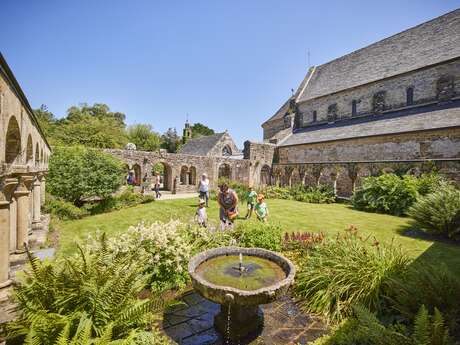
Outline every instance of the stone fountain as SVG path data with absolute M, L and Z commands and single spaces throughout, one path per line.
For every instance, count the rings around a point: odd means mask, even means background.
M 263 324 L 263 317 L 258 305 L 274 302 L 279 296 L 284 294 L 293 282 L 295 274 L 295 267 L 288 259 L 281 255 L 268 250 L 256 248 L 223 247 L 205 251 L 196 255 L 190 260 L 188 269 L 195 290 L 205 298 L 221 305 L 220 313 L 214 317 L 214 327 L 227 338 L 234 339 L 241 339 L 258 331 Z

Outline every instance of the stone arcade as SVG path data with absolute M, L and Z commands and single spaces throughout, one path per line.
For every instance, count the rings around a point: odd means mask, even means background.
M 45 180 L 50 152 L 50 148 L 24 94 L 2 55 L 0 53 L 0 299 L 2 295 L 1 290 L 10 285 L 10 255 L 14 253 L 23 253 L 33 231 L 42 228 L 40 209 L 45 199 Z
M 311 67 L 296 91 L 270 119 L 263 123 L 264 140 L 277 145 L 274 163 L 272 167 L 272 182 L 276 184 L 289 185 L 300 183 L 309 185 L 328 184 L 334 187 L 337 195 L 350 196 L 363 177 L 377 174 L 383 171 L 393 171 L 416 174 L 436 168 L 442 173 L 460 183 L 460 8 L 444 15 L 319 66 Z

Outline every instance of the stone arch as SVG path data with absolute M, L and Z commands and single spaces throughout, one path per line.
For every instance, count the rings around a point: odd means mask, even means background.
M 267 186 L 271 184 L 271 169 L 268 165 L 264 165 L 261 169 L 260 182 L 261 186 Z
M 26 163 L 29 165 L 33 164 L 34 157 L 33 152 L 33 148 L 32 137 L 29 133 L 27 140 L 26 149 Z
M 160 189 L 164 190 L 168 190 L 171 191 L 172 189 L 173 182 L 172 177 L 172 170 L 171 166 L 164 162 L 156 162 L 152 167 L 152 176 L 156 175 L 156 173 L 160 173 Z
M 196 168 L 193 166 L 192 165 L 189 169 L 188 177 L 190 186 L 191 185 L 196 185 L 196 177 L 197 173 L 196 172 Z
M 294 169 L 295 168 L 291 166 L 287 166 L 284 168 L 284 172 L 282 180 L 282 185 L 285 186 L 291 187 L 292 183 L 292 177 Z
M 141 167 L 139 164 L 135 163 L 134 165 L 133 163 L 132 169 L 134 173 L 134 185 L 140 186 L 139 185 L 141 184 L 142 176 L 142 172 Z
M 336 182 L 336 193 L 338 196 L 345 197 L 349 197 L 353 194 L 354 188 L 354 184 L 355 180 L 350 176 L 350 172 L 348 167 L 344 166 L 341 166 L 338 170 Z
M 367 167 L 360 167 L 358 170 L 357 176 L 355 184 L 355 190 L 361 187 L 364 179 L 367 177 L 368 177 L 372 176 L 371 170 Z
M 308 170 L 307 168 L 304 174 L 304 185 L 308 187 L 316 187 L 318 184 L 318 180 L 315 176 L 313 172 L 313 169 L 309 168 Z
M 291 184 L 292 186 L 296 186 L 303 185 L 302 177 L 300 172 L 299 167 L 295 167 L 297 168 L 294 168 L 291 176 Z
M 337 170 L 332 167 L 325 167 L 321 172 L 318 182 L 319 185 L 324 185 L 328 186 L 332 188 L 336 191 L 336 186 Z
M 180 183 L 183 185 L 187 185 L 188 183 L 188 172 L 189 174 L 188 168 L 187 166 L 183 166 L 181 167 L 180 176 Z
M 219 166 L 218 171 L 218 178 L 222 178 L 231 179 L 231 169 L 230 165 L 226 163 L 223 163 Z
M 40 161 L 43 165 L 44 161 L 44 158 L 43 147 L 40 152 Z
M 39 156 L 39 145 L 40 144 L 36 143 L 35 152 L 35 166 L 38 166 L 40 157 Z
M 5 163 L 11 164 L 19 161 L 21 154 L 21 135 L 19 125 L 15 117 L 13 115 L 9 120 L 6 134 L 5 147 Z

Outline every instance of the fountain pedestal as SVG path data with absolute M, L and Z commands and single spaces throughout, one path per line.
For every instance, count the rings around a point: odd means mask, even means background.
M 217 314 L 214 319 L 214 323 L 215 327 L 219 332 L 232 340 L 242 339 L 257 332 L 263 325 L 263 315 L 258 305 L 243 306 L 237 305 L 221 305 L 220 313 Z

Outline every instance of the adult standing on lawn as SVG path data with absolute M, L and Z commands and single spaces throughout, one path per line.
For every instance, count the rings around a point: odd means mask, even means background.
M 209 183 L 210 183 L 206 173 L 203 173 L 200 180 L 198 189 L 199 193 L 199 197 L 201 200 L 205 200 L 206 207 L 208 207 L 209 193 Z
M 220 215 L 221 227 L 223 231 L 228 227 L 232 227 L 233 223 L 236 218 L 238 214 L 238 208 L 237 210 L 238 202 L 238 197 L 235 191 L 229 188 L 227 184 L 223 183 L 220 187 L 220 189 L 217 200 L 220 207 Z

